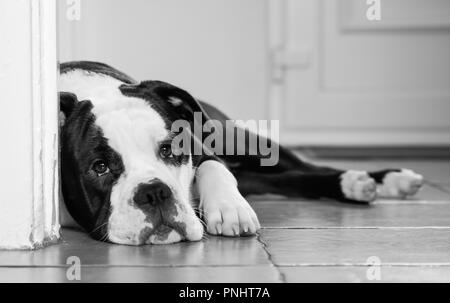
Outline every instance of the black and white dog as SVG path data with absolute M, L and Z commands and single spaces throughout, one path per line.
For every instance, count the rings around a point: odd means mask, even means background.
M 185 91 L 168 83 L 157 81 L 136 81 L 123 73 L 105 64 L 92 62 L 69 62 L 60 65 L 61 153 L 61 187 L 64 204 L 70 215 L 63 215 L 63 224 L 69 224 L 65 218 L 72 218 L 96 239 L 130 245 L 175 243 L 181 241 L 196 241 L 202 239 L 205 225 L 207 232 L 214 235 L 235 236 L 255 234 L 260 227 L 256 214 L 244 197 L 251 194 L 276 194 L 292 197 L 330 198 L 346 202 L 371 202 L 379 195 L 395 197 L 403 197 L 415 194 L 423 183 L 423 177 L 407 169 L 390 169 L 376 172 L 346 171 L 306 163 L 289 151 L 273 142 L 268 142 L 279 149 L 279 162 L 273 166 L 260 166 L 260 160 L 266 157 L 257 152 L 251 153 L 249 145 L 235 146 L 233 154 L 217 155 L 206 152 L 199 154 L 174 154 L 171 143 L 175 135 L 171 129 L 171 124 L 177 120 L 185 120 L 191 124 L 195 122 L 195 113 L 201 113 L 202 122 L 213 120 L 224 124 L 229 118 L 211 105 L 198 101 Z M 192 134 L 192 144 L 203 144 L 203 135 L 199 138 Z M 250 131 L 240 129 L 249 137 L 262 139 Z

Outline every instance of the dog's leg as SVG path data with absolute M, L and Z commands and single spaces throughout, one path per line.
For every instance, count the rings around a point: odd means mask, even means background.
M 260 227 L 259 222 L 255 213 L 249 204 L 239 191 L 237 187 L 237 182 L 235 178 L 227 168 L 221 162 L 210 160 L 202 163 L 197 170 L 196 177 L 196 182 L 197 188 L 200 198 L 200 209 L 206 222 L 207 229 L 208 233 L 215 235 L 235 236 L 255 234 Z
M 407 196 L 411 196 L 417 193 L 423 184 L 423 176 L 414 172 L 414 171 L 407 169 L 389 169 L 375 172 L 370 172 L 369 174 L 376 182 L 378 186 L 378 196 L 382 197 L 391 198 L 406 198 Z
M 236 172 L 235 174 L 238 180 L 239 188 L 243 195 L 271 193 L 291 197 L 329 198 L 341 201 L 352 202 L 372 202 L 376 197 L 376 185 L 375 180 L 370 177 L 367 172 L 359 171 L 342 171 L 328 169 L 322 172 L 309 172 L 291 171 L 274 174 L 266 174 L 244 171 Z

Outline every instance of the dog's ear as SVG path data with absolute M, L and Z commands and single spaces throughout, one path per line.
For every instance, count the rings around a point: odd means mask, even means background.
M 196 135 L 194 123 L 200 123 L 203 130 L 203 124 L 210 120 L 210 118 L 199 102 L 186 91 L 168 83 L 160 81 L 144 81 L 140 83 L 131 85 L 127 84 L 120 86 L 120 90 L 124 95 L 141 98 L 155 104 L 160 104 L 163 109 L 165 109 L 167 115 L 171 117 L 172 121 L 179 120 L 187 121 L 190 125 L 190 130 L 192 141 L 192 145 L 190 151 L 201 150 L 200 154 L 193 154 L 193 162 L 194 166 L 199 166 L 203 161 L 212 160 L 220 161 L 213 152 L 203 145 L 204 140 L 207 136 L 208 132 L 202 132 Z
M 66 119 L 68 118 L 73 111 L 76 106 L 78 102 L 77 96 L 75 94 L 67 92 L 60 92 L 59 94 L 60 106 L 60 110 Z
M 172 107 L 177 114 L 181 116 L 181 118 L 190 121 L 194 121 L 195 117 L 194 112 L 202 115 L 203 124 L 209 118 L 199 102 L 186 91 L 170 84 L 163 82 L 157 81 L 153 81 L 155 86 L 154 90 L 156 94 L 157 94 L 171 104 Z
M 122 85 L 120 88 L 123 94 L 131 96 L 138 97 L 149 100 L 161 100 L 170 106 L 170 113 L 176 115 L 178 119 L 188 120 L 191 124 L 197 118 L 201 117 L 204 124 L 209 118 L 205 111 L 199 102 L 186 91 L 168 83 L 160 81 L 144 81 L 135 85 Z

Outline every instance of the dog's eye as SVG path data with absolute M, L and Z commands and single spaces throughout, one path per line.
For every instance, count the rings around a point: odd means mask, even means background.
M 98 160 L 94 162 L 92 166 L 92 170 L 99 176 L 105 175 L 105 174 L 109 173 L 109 168 L 106 163 L 102 160 Z
M 161 157 L 164 158 L 168 158 L 172 156 L 172 151 L 171 144 L 162 144 L 159 151 Z

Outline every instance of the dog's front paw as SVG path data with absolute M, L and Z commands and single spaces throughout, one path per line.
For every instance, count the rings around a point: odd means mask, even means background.
M 237 191 L 223 196 L 214 195 L 205 199 L 202 206 L 203 214 L 207 228 L 207 232 L 213 235 L 236 236 L 240 236 L 254 235 L 260 228 L 260 224 L 256 215 L 256 214 L 244 197 Z
M 382 185 L 379 187 L 378 192 L 379 195 L 384 197 L 405 198 L 409 196 L 415 195 L 423 185 L 423 176 L 412 171 L 408 169 L 402 169 L 401 171 L 395 172 L 390 172 L 384 177 Z
M 363 171 L 359 171 L 349 170 L 341 175 L 341 189 L 346 199 L 363 202 L 370 202 L 376 199 L 377 194 L 376 181 L 370 177 L 367 172 Z

